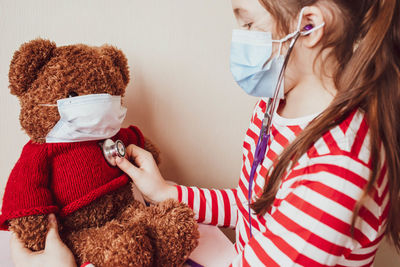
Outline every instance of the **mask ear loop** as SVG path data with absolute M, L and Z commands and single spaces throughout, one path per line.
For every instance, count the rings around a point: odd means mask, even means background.
M 59 105 L 55 104 L 37 104 L 40 106 L 52 107 L 56 107 Z
M 295 32 L 289 34 L 281 39 L 277 40 L 272 40 L 273 43 L 279 43 L 279 47 L 277 56 L 275 58 L 279 57 L 281 54 L 283 43 L 293 38 L 300 33 L 301 33 L 300 28 L 301 28 L 301 24 L 304 13 L 306 7 L 303 7 L 300 12 L 298 22 L 298 24 Z
M 302 21 L 306 6 L 302 8 L 299 15 L 298 24 L 296 30 L 296 32 L 301 32 L 301 25 Z
M 278 53 L 276 57 L 279 57 L 281 54 L 283 43 L 284 42 L 280 42 L 279 44 L 279 48 Z
M 272 40 L 272 43 L 279 43 L 278 53 L 277 54 L 274 58 L 269 61 L 265 62 L 263 68 L 269 62 L 277 58 L 281 55 L 282 51 L 283 43 L 289 40 L 295 38 L 296 36 L 296 41 L 299 36 L 297 35 L 305 36 L 325 26 L 325 22 L 317 26 L 305 31 L 301 31 L 301 25 L 305 10 L 306 6 L 301 9 L 301 10 L 299 14 L 299 17 L 296 30 L 295 32 L 289 34 L 281 39 L 277 40 Z
M 281 55 L 283 43 L 281 40 L 272 40 L 273 43 L 279 43 L 278 52 L 274 58 L 270 60 L 272 61 L 272 60 L 277 58 Z
M 301 33 L 301 24 L 302 20 L 305 10 L 306 7 L 303 7 L 300 12 L 297 26 L 296 31 L 289 34 L 281 39 L 277 40 L 272 40 L 272 42 L 278 42 L 282 44 L 283 43 L 291 39 L 296 36 L 300 31 Z

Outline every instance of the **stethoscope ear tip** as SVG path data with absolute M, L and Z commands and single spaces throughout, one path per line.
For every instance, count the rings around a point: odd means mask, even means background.
M 304 26 L 303 30 L 308 31 L 309 31 L 315 27 L 311 24 L 306 24 L 308 25 Z

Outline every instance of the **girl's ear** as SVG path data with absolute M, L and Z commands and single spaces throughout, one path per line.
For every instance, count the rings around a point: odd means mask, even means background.
M 40 39 L 36 39 L 29 42 L 22 44 L 19 49 L 15 52 L 10 65 L 9 76 L 9 86 L 11 94 L 19 96 L 28 90 L 29 87 L 36 78 L 38 73 L 45 64 L 51 59 L 53 52 L 56 47 L 55 43 L 48 40 Z
M 310 6 L 305 8 L 302 21 L 301 31 L 307 31 L 311 26 L 314 28 L 324 23 L 324 17 L 322 12 L 320 8 L 316 6 Z M 324 34 L 324 27 L 322 27 L 306 36 L 302 37 L 302 41 L 303 45 L 309 48 L 312 48 L 319 44 Z

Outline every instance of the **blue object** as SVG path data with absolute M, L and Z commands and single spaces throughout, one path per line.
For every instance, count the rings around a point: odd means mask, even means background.
M 249 95 L 259 97 L 267 97 L 272 98 L 274 94 L 277 80 L 284 61 L 284 57 L 279 55 L 271 60 L 272 50 L 272 34 L 269 32 L 261 32 L 235 29 L 232 33 L 232 38 L 230 60 L 230 68 L 233 76 L 238 85 Z M 281 93 L 278 97 L 283 98 L 283 88 L 280 88 Z

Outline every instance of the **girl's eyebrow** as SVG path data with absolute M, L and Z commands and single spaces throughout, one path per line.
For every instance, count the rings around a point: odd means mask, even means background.
M 242 9 L 240 8 L 235 8 L 234 11 L 235 16 L 236 15 L 240 15 L 240 14 L 242 11 Z
M 247 10 L 243 8 L 239 7 L 240 8 L 235 8 L 234 11 L 235 17 L 243 19 L 249 19 L 249 14 L 248 10 Z
M 245 14 L 243 13 L 248 13 L 248 11 L 242 8 L 235 8 L 234 10 L 234 14 L 237 16 L 241 17 Z

